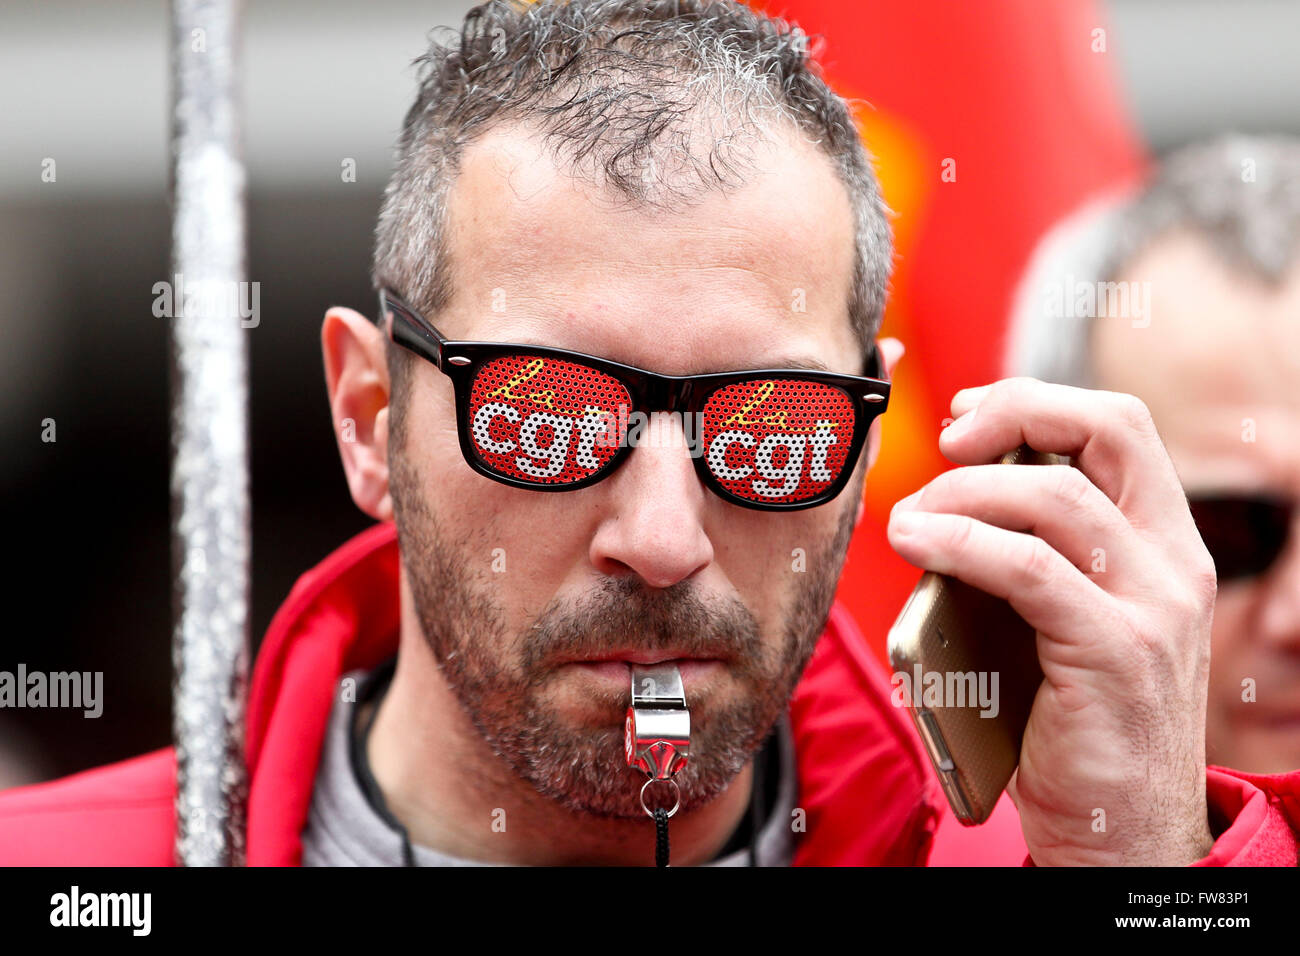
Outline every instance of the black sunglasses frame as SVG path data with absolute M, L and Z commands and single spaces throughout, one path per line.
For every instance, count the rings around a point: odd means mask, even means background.
M 1290 542 L 1291 529 L 1298 504 L 1296 500 L 1268 493 L 1225 492 L 1199 492 L 1188 495 L 1188 504 L 1200 535 L 1215 562 L 1216 573 L 1221 584 L 1256 579 L 1268 573 L 1281 557 Z M 1218 533 L 1226 526 L 1233 530 L 1231 536 Z
M 555 359 L 591 367 L 620 381 L 632 399 L 629 411 L 694 413 L 702 411 L 709 397 L 725 386 L 758 378 L 769 380 L 806 380 L 835 387 L 849 397 L 855 412 L 854 430 L 843 467 L 834 482 L 818 495 L 802 501 L 763 503 L 735 495 L 721 485 L 702 454 L 693 456 L 697 476 L 715 495 L 731 503 L 761 511 L 795 511 L 818 506 L 838 497 L 853 475 L 873 420 L 887 409 L 891 384 L 879 376 L 884 368 L 878 347 L 874 343 L 868 361 L 868 376 L 854 376 L 817 370 L 761 369 L 682 376 L 664 375 L 583 353 L 534 345 L 492 342 L 447 340 L 427 319 L 391 291 L 383 288 L 379 293 L 381 317 L 393 316 L 388 330 L 392 340 L 430 362 L 451 379 L 454 387 L 459 444 L 466 462 L 476 472 L 503 484 L 535 491 L 557 492 L 578 490 L 610 477 L 624 462 L 635 446 L 623 441 L 605 466 L 595 473 L 577 481 L 555 484 L 533 483 L 500 473 L 481 459 L 470 438 L 468 411 L 472 388 L 478 370 L 493 359 L 523 354 Z

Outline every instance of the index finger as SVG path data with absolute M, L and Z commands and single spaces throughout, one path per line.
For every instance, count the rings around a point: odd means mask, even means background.
M 946 457 L 959 464 L 995 463 L 1002 455 L 1025 442 L 1036 450 L 1071 456 L 1084 474 L 1108 496 L 1135 525 L 1152 529 L 1171 521 L 1191 528 L 1190 512 L 1179 479 L 1145 404 L 1133 395 L 1049 383 L 1030 378 L 1008 378 L 980 388 L 957 393 L 952 404 L 953 414 L 960 416 L 940 434 L 940 446 Z

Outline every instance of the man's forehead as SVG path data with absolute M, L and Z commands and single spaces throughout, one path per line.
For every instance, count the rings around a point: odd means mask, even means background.
M 689 202 L 665 209 L 636 203 L 574 174 L 534 132 L 512 127 L 493 130 L 467 149 L 449 199 L 448 240 L 455 293 L 442 318 L 448 335 L 510 341 L 510 336 L 609 355 L 636 365 L 655 358 L 655 367 L 726 363 L 728 355 L 750 365 L 759 354 L 848 366 L 859 351 L 847 315 L 854 251 L 853 218 L 847 192 L 818 148 L 792 136 L 756 145 L 746 183 L 731 191 L 704 189 Z
M 1300 329 L 1300 267 L 1279 287 L 1271 288 L 1226 266 L 1199 237 L 1182 234 L 1162 239 L 1126 269 L 1120 279 L 1135 289 L 1147 284 L 1149 313 L 1138 322 L 1125 317 L 1099 317 L 1093 327 L 1094 358 L 1100 387 L 1135 393 L 1144 399 L 1187 486 L 1300 487 Z

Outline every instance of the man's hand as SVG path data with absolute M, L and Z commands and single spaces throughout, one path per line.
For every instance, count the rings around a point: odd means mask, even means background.
M 1035 629 L 1044 681 L 1035 699 L 1010 794 L 1020 812 L 1024 836 L 1035 864 L 1185 865 L 1205 856 L 1213 842 L 1206 815 L 1204 731 L 1211 624 L 1216 590 L 1215 567 L 1195 528 L 1179 479 L 1143 402 L 1132 396 L 1015 378 L 956 393 L 951 408 L 956 420 L 940 434 L 941 451 L 963 467 L 947 471 L 895 506 L 889 525 L 889 543 L 910 563 L 955 577 L 1004 599 Z M 1074 457 L 1076 467 L 992 464 L 1019 444 Z

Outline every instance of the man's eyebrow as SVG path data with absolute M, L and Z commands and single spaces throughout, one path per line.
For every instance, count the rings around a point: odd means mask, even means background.
M 761 368 L 778 369 L 789 369 L 827 372 L 831 371 L 828 366 L 819 360 L 810 358 L 784 357 L 771 364 L 766 364 Z
M 824 372 L 828 373 L 832 371 L 827 365 L 815 358 L 785 356 L 771 361 L 740 363 L 727 363 L 702 369 L 695 374 L 720 374 L 724 373 L 769 370 L 790 370 Z

